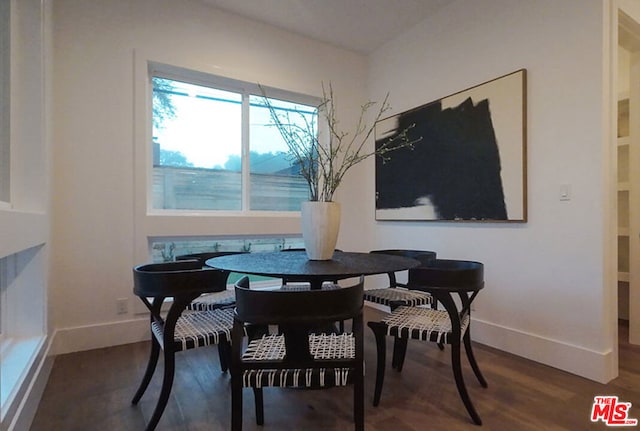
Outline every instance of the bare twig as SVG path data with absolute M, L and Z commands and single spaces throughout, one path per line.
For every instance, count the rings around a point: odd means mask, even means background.
M 327 124 L 329 137 L 327 145 L 321 145 L 316 130 L 315 119 L 310 120 L 300 112 L 301 121 L 292 121 L 288 112 L 284 114 L 279 113 L 266 96 L 265 90 L 260 86 L 266 107 L 268 107 L 273 124 L 277 128 L 288 147 L 290 156 L 300 167 L 300 174 L 308 183 L 311 201 L 332 201 L 334 194 L 348 171 L 357 164 L 374 155 L 380 155 L 384 161 L 391 159 L 389 153 L 398 149 L 407 147 L 412 148 L 414 144 L 423 138 L 410 139 L 408 132 L 416 125 L 411 125 L 369 151 L 365 146 L 375 129 L 375 125 L 390 108 L 387 94 L 376 112 L 373 122 L 369 125 L 366 121 L 367 114 L 378 104 L 370 101 L 362 105 L 360 114 L 355 130 L 352 135 L 339 129 L 339 124 L 336 104 L 331 83 L 327 87 L 322 83 L 323 97 L 318 107 L 318 114 L 323 116 Z

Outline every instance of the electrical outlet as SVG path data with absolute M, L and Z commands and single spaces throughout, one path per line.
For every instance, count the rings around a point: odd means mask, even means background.
M 128 314 L 128 298 L 120 298 L 116 299 L 116 308 L 117 314 Z

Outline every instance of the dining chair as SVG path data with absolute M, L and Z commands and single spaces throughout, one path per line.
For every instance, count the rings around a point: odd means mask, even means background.
M 228 273 L 210 268 L 203 268 L 199 260 L 184 260 L 182 261 L 140 265 L 133 268 L 134 292 L 148 308 L 150 315 L 151 348 L 147 367 L 140 384 L 132 400 L 132 404 L 137 404 L 145 392 L 155 371 L 161 350 L 163 351 L 164 369 L 161 390 L 153 413 L 146 427 L 147 431 L 154 430 L 158 423 L 167 404 L 173 383 L 175 368 L 175 354 L 180 351 L 212 345 L 218 345 L 222 372 L 227 370 L 229 362 L 231 334 L 233 323 L 233 308 L 222 308 L 200 311 L 186 310 L 187 306 L 201 294 L 225 289 Z M 170 298 L 168 311 L 163 312 L 163 303 Z
M 282 281 L 282 290 L 308 290 L 310 287 L 310 283 L 303 281 L 293 281 L 283 276 Z M 322 282 L 322 288 L 324 289 L 341 288 L 338 284 L 338 279 L 327 281 Z M 287 249 L 282 249 L 281 252 L 306 252 L 305 248 L 289 248 Z M 339 332 L 344 332 L 344 321 L 338 322 L 339 328 Z M 334 252 L 342 252 L 342 250 L 338 249 L 334 249 Z
M 380 321 L 369 321 L 368 325 L 375 335 L 377 350 L 377 370 L 373 406 L 379 406 L 384 379 L 386 355 L 385 336 L 447 344 L 451 345 L 451 362 L 457 389 L 466 409 L 475 424 L 481 425 L 482 421 L 471 401 L 464 382 L 461 364 L 461 345 L 464 344 L 468 360 L 475 375 L 481 385 L 486 388 L 487 384 L 473 355 L 470 332 L 471 316 L 471 305 L 478 293 L 484 286 L 484 265 L 478 262 L 458 260 L 436 259 L 423 266 L 409 269 L 408 288 L 429 292 L 444 309 L 440 309 L 399 305 Z M 399 361 L 396 367 L 398 373 L 402 370 L 405 354 L 404 350 L 395 359 Z M 454 300 L 454 295 L 458 296 L 459 301 Z
M 427 292 L 409 289 L 406 283 L 398 282 L 396 272 L 387 273 L 389 286 L 380 288 L 368 289 L 364 290 L 364 300 L 388 307 L 392 310 L 396 307 L 401 305 L 410 306 L 418 306 L 435 305 L 431 295 Z M 380 249 L 369 251 L 373 254 L 385 254 L 411 258 L 419 260 L 423 266 L 436 258 L 436 252 L 424 250 L 402 249 Z M 392 360 L 392 368 L 398 368 L 399 355 L 406 353 L 407 345 L 407 340 L 395 336 Z M 443 345 L 439 343 L 439 348 L 444 349 Z
M 269 291 L 250 289 L 248 280 L 245 276 L 236 283 L 236 309 L 232 337 L 231 382 L 232 392 L 232 431 L 242 430 L 243 388 L 253 388 L 257 425 L 264 425 L 263 387 L 327 388 L 353 384 L 354 421 L 356 431 L 364 430 L 363 296 L 364 277 L 360 277 L 358 282 L 350 287 L 297 290 L 279 289 Z M 279 331 L 254 339 L 245 340 L 245 326 L 250 325 L 277 325 Z M 351 321 L 351 332 L 335 333 L 319 333 L 313 330 L 341 320 Z
M 392 303 L 396 305 L 418 306 L 431 304 L 432 299 L 430 294 L 422 291 L 408 289 L 406 283 L 398 282 L 394 271 L 387 273 L 389 283 L 389 287 L 370 289 L 366 289 L 364 293 L 364 300 L 390 307 Z M 379 254 L 385 254 L 412 258 L 420 261 L 422 266 L 436 258 L 436 252 L 423 250 L 395 249 L 370 250 L 370 253 Z
M 187 306 L 187 310 L 195 310 L 200 311 L 219 308 L 229 307 L 235 305 L 235 291 L 225 288 L 224 290 L 203 294 L 198 297 Z M 201 264 L 202 267 L 206 267 L 206 261 L 209 259 L 222 256 L 245 253 L 246 252 L 234 251 L 228 251 L 224 252 L 208 252 L 194 253 L 176 256 L 176 261 L 189 260 L 198 260 Z

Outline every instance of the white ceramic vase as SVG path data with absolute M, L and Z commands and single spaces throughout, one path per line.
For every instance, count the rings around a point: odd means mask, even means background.
M 340 224 L 340 214 L 341 208 L 339 203 L 334 202 L 306 201 L 302 202 L 301 211 L 302 234 L 307 255 L 310 260 L 330 260 L 333 255 L 337 241 Z

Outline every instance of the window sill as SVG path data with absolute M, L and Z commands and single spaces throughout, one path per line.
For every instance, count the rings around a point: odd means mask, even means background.
M 218 210 L 190 210 L 168 209 L 152 209 L 147 211 L 147 216 L 154 217 L 173 217 L 177 216 L 184 217 L 202 217 L 206 218 L 229 217 L 295 217 L 300 218 L 301 211 L 240 211 Z

